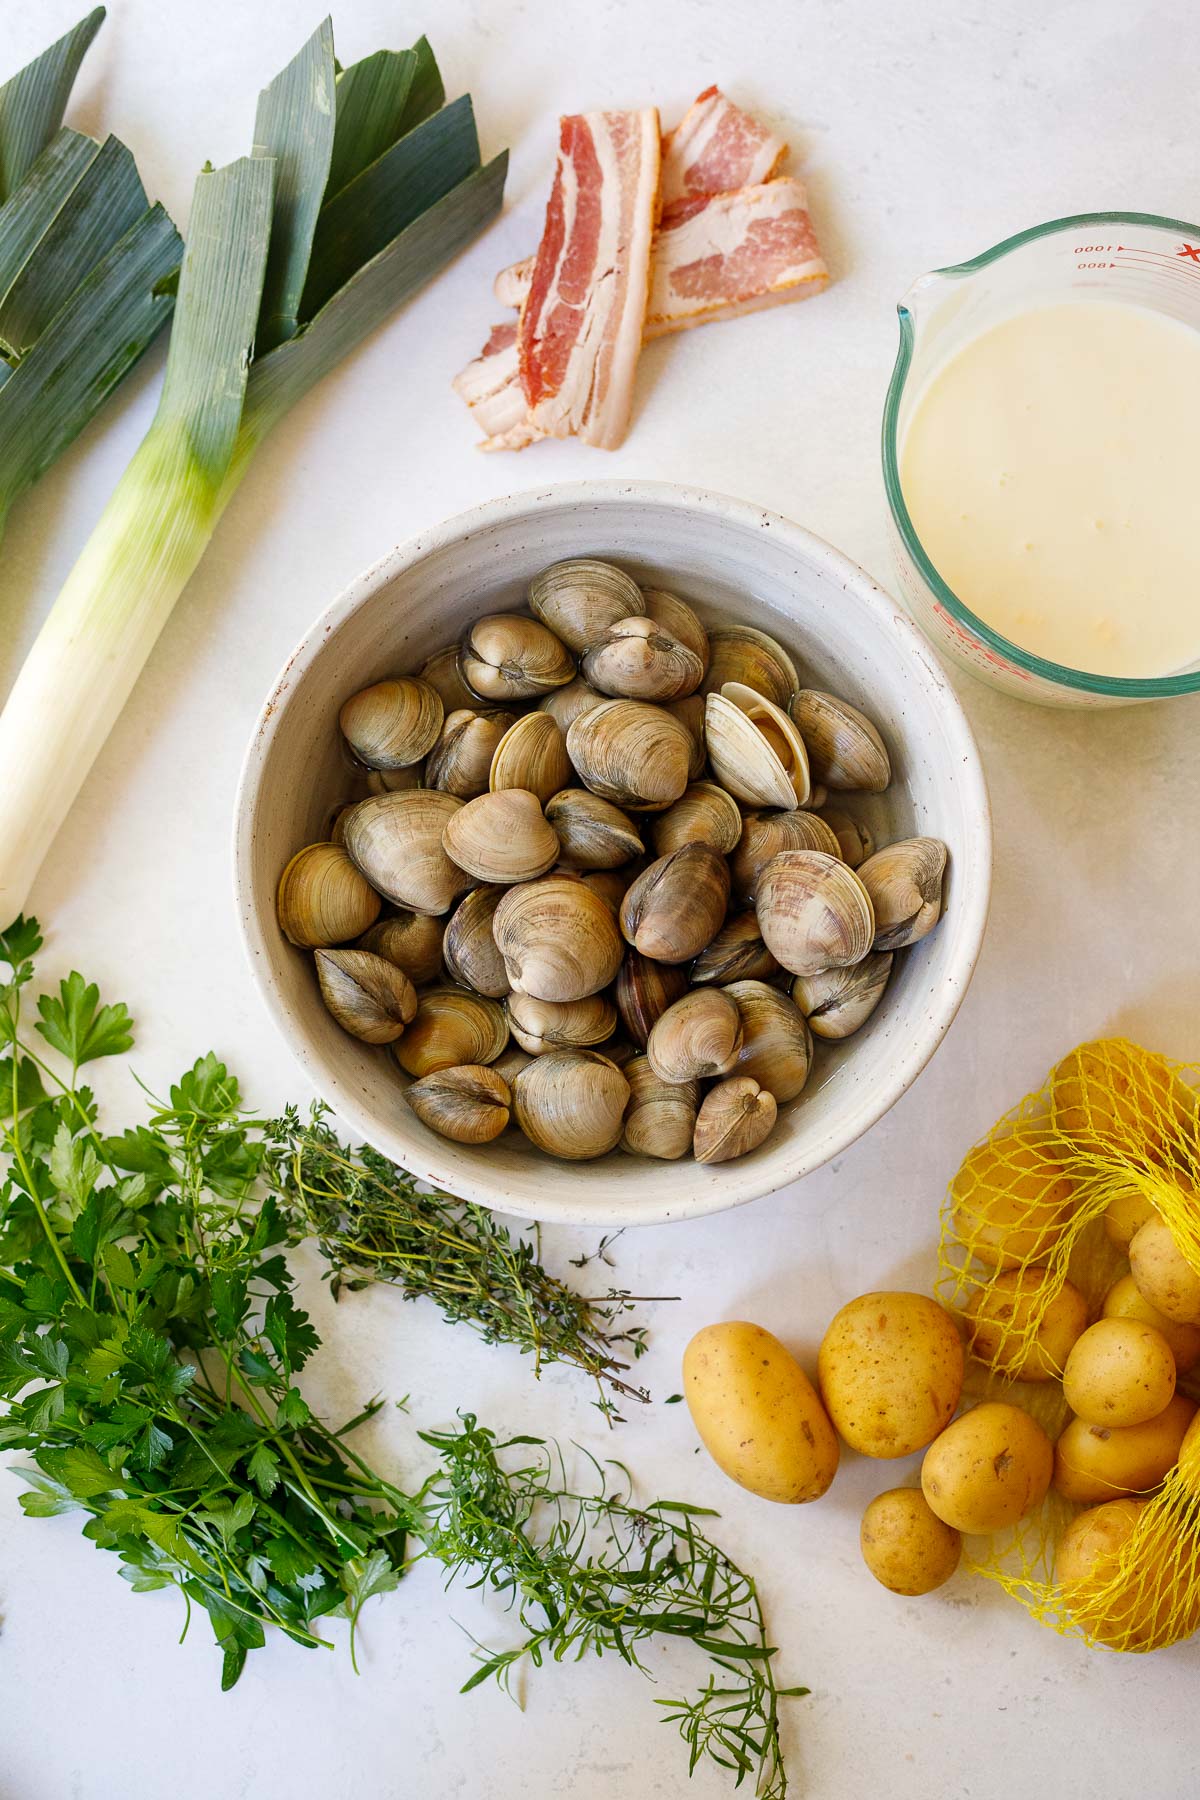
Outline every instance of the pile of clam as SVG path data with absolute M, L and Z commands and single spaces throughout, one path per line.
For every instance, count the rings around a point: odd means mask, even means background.
M 946 847 L 924 836 L 875 849 L 869 830 L 839 800 L 843 792 L 881 793 L 892 779 L 888 752 L 874 724 L 843 699 L 802 685 L 788 653 L 766 633 L 738 624 L 707 631 L 688 603 L 598 560 L 559 562 L 531 581 L 528 614 L 489 614 L 414 674 L 383 680 L 346 699 L 339 724 L 366 795 L 336 811 L 327 841 L 302 848 L 282 872 L 278 921 L 292 944 L 313 949 L 322 996 L 337 1022 L 367 1044 L 386 1045 L 407 1076 L 406 1102 L 426 1126 L 460 1143 L 485 1144 L 514 1122 L 534 1146 L 561 1159 L 591 1159 L 614 1150 L 719 1163 L 757 1148 L 809 1079 L 814 1038 L 848 1038 L 878 1005 L 897 951 L 925 937 L 940 917 Z

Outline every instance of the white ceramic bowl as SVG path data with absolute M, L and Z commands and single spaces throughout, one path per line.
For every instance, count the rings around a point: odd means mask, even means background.
M 990 811 L 978 751 L 950 684 L 914 625 L 864 572 L 808 531 L 746 503 L 666 484 L 592 481 L 525 493 L 478 507 L 409 541 L 360 576 L 313 626 L 288 661 L 267 701 L 248 750 L 237 801 L 235 871 L 237 905 L 253 975 L 281 1032 L 311 1081 L 349 1128 L 418 1176 L 472 1200 L 525 1217 L 609 1226 L 685 1219 L 745 1203 L 818 1168 L 864 1133 L 913 1083 L 948 1029 L 971 977 L 985 927 L 990 885 Z M 924 943 L 898 954 L 890 986 L 871 1021 L 843 1046 L 823 1046 L 807 1091 L 785 1108 L 771 1137 L 753 1154 L 728 1164 L 666 1163 L 616 1153 L 591 1164 L 564 1164 L 535 1151 L 514 1129 L 482 1148 L 455 1145 L 424 1128 L 406 1106 L 395 1062 L 344 1034 L 323 1007 L 309 955 L 288 945 L 275 923 L 275 892 L 280 871 L 297 848 L 320 837 L 347 784 L 336 719 L 345 696 L 388 673 L 412 670 L 482 613 L 520 607 L 529 577 L 555 560 L 584 554 L 613 559 L 641 579 L 680 591 L 709 622 L 725 617 L 764 628 L 785 643 L 810 685 L 830 688 L 862 706 L 879 725 L 891 749 L 895 781 L 886 795 L 853 799 L 881 840 L 920 833 L 941 837 L 950 848 L 945 917 Z

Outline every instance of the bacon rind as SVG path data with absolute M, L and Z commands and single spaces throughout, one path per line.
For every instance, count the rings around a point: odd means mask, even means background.
M 784 140 L 729 100 L 715 85 L 700 93 L 679 124 L 664 138 L 661 187 L 663 225 L 671 223 L 696 196 L 730 192 L 765 183 L 775 175 L 789 148 Z
M 545 435 L 560 437 L 574 434 L 597 447 L 616 448 L 627 431 L 649 288 L 650 251 L 657 212 L 661 135 L 656 109 L 628 113 L 608 112 L 569 116 L 560 121 L 560 148 L 545 226 L 519 319 L 518 354 L 521 383 L 534 429 Z

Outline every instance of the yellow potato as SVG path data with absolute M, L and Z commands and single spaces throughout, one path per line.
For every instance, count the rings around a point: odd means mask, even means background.
M 1105 1317 L 1137 1319 L 1158 1329 L 1170 1346 L 1178 1375 L 1186 1375 L 1200 1360 L 1200 1326 L 1178 1323 L 1168 1318 L 1141 1295 L 1132 1275 L 1127 1274 L 1114 1283 L 1105 1296 L 1102 1310 Z
M 1123 1427 L 1139 1424 L 1162 1412 L 1174 1394 L 1176 1371 L 1168 1342 L 1153 1326 L 1127 1318 L 1103 1318 L 1081 1335 L 1069 1355 L 1063 1377 L 1064 1396 L 1072 1411 L 1091 1424 Z
M 1182 1546 L 1172 1539 L 1162 1524 L 1114 1589 L 1109 1586 L 1118 1575 L 1121 1552 L 1151 1502 L 1131 1497 L 1107 1502 L 1079 1514 L 1066 1529 L 1056 1548 L 1055 1576 L 1070 1611 L 1090 1636 L 1119 1650 L 1146 1650 L 1191 1634 L 1200 1620 L 1200 1606 L 1176 1575 Z
M 1109 1204 L 1104 1215 L 1104 1226 L 1106 1234 L 1115 1247 L 1126 1254 L 1133 1237 L 1143 1224 L 1156 1215 L 1154 1204 L 1139 1188 L 1129 1187 L 1117 1195 Z
M 1182 1478 L 1188 1491 L 1193 1497 L 1200 1498 L 1200 1416 L 1192 1420 L 1185 1434 L 1179 1451 L 1178 1462 Z
M 1036 1332 L 1022 1353 L 1021 1346 L 1037 1301 L 1048 1279 L 1048 1270 L 1036 1267 L 1002 1273 L 974 1293 L 967 1307 L 968 1347 L 975 1357 L 999 1373 L 1012 1378 L 1036 1382 L 1060 1378 L 1071 1348 L 1088 1324 L 1088 1304 L 1077 1288 L 1067 1281 L 1046 1306 Z
M 1200 1324 L 1200 1273 L 1186 1260 L 1166 1221 L 1156 1217 L 1140 1227 L 1129 1247 L 1131 1273 L 1139 1291 L 1147 1301 L 1170 1319 L 1183 1324 Z
M 870 1502 L 863 1516 L 860 1534 L 861 1550 L 866 1566 L 879 1582 L 894 1593 L 909 1596 L 923 1595 L 943 1585 L 956 1572 L 961 1556 L 961 1534 L 938 1518 L 918 1489 L 898 1488 L 885 1492 Z
M 949 1313 L 926 1295 L 902 1292 L 876 1292 L 857 1297 L 834 1315 L 818 1353 L 818 1380 L 827 1414 L 845 1442 L 865 1455 L 887 1459 L 906 1455 L 930 1442 L 951 1418 L 958 1402 L 963 1380 L 963 1353 L 958 1331 Z
M 957 1233 L 981 1261 L 1006 1270 L 1046 1259 L 1058 1243 L 1074 1209 L 1074 1185 L 1066 1178 L 1048 1140 L 1010 1137 L 978 1144 L 966 1157 L 952 1183 L 951 1196 Z
M 1007 1403 L 989 1402 L 977 1406 L 953 1422 L 927 1450 L 921 1469 L 921 1488 L 931 1509 L 945 1523 L 964 1533 L 989 1533 L 1013 1524 L 1040 1503 L 1048 1489 L 1053 1469 L 1053 1448 L 1043 1429 L 1023 1410 Z
M 1051 1105 L 1054 1130 L 1072 1139 L 1074 1147 L 1088 1152 L 1109 1154 L 1114 1150 L 1148 1151 L 1164 1159 L 1183 1141 L 1194 1144 L 1196 1133 L 1196 1095 L 1175 1076 L 1163 1057 L 1120 1043 L 1092 1043 L 1079 1046 L 1058 1064 L 1051 1076 Z
M 683 1361 L 684 1392 L 693 1421 L 707 1450 L 728 1478 L 763 1498 L 784 1503 L 808 1502 L 824 1494 L 834 1478 L 840 1454 L 836 1437 L 812 1383 L 791 1354 L 770 1332 L 750 1322 L 730 1321 L 703 1328 L 688 1344 Z
M 1185 1435 L 1197 1409 L 1195 1403 L 1176 1393 L 1161 1414 L 1139 1424 L 1125 1427 L 1099 1426 L 1074 1417 L 1062 1431 L 1056 1443 L 1053 1484 L 1057 1492 L 1068 1501 L 1091 1504 L 1146 1492 L 1158 1485 L 1178 1459 Z

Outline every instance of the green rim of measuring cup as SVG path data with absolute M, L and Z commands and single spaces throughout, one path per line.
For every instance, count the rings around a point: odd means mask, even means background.
M 904 498 L 899 480 L 897 426 L 901 398 L 912 361 L 915 334 L 912 314 L 902 301 L 898 306 L 900 342 L 885 401 L 882 426 L 882 455 L 884 482 L 890 511 L 905 548 L 926 584 L 946 612 L 981 641 L 1017 667 L 1048 682 L 1082 692 L 1128 700 L 1171 697 L 1200 691 L 1200 671 L 1159 678 L 1124 678 L 1091 674 L 1042 658 L 1004 637 L 981 620 L 950 588 L 933 565 L 918 536 Z M 1069 228 L 1126 224 L 1151 226 L 1194 238 L 1200 236 L 1200 226 L 1184 221 L 1138 212 L 1095 212 L 1064 217 L 1031 227 L 1000 242 L 970 260 L 933 271 L 934 275 L 956 278 L 973 274 L 1009 252 L 1043 236 Z

